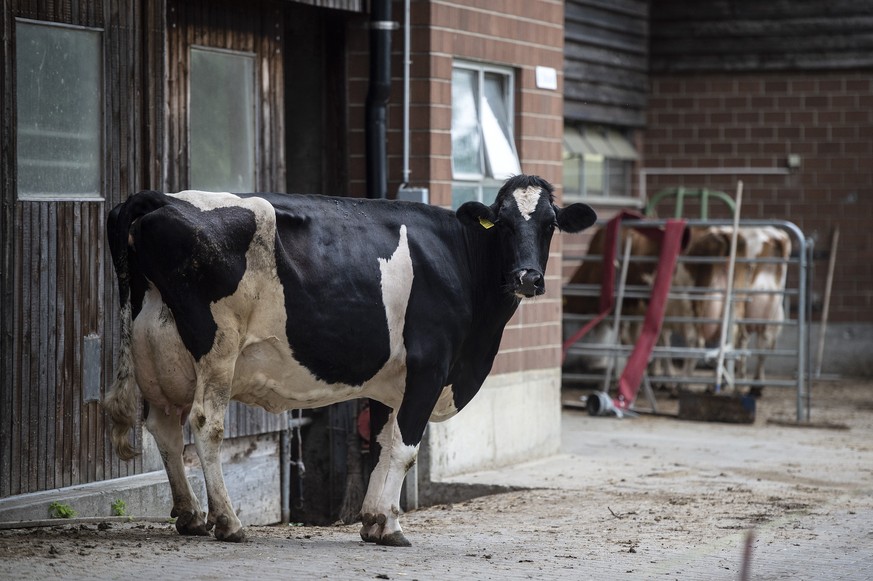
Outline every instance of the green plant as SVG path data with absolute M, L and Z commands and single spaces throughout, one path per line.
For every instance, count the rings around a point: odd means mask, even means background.
M 50 504 L 49 510 L 51 518 L 73 518 L 77 514 L 75 510 L 67 504 L 55 501 Z
M 112 515 L 115 516 L 121 516 L 119 517 L 127 516 L 126 507 L 126 503 L 121 499 L 116 499 L 111 505 Z

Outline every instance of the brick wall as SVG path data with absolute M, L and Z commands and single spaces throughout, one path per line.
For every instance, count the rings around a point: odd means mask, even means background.
M 828 249 L 834 227 L 840 226 L 840 246 L 831 301 L 831 320 L 837 322 L 873 322 L 873 163 L 873 72 L 831 72 L 691 75 L 663 74 L 652 75 L 644 153 L 646 168 L 728 167 L 785 168 L 789 153 L 801 156 L 801 167 L 787 175 L 757 175 L 651 176 L 646 184 L 650 196 L 661 188 L 674 186 L 709 187 L 733 194 L 738 179 L 744 180 L 743 218 L 784 219 L 795 222 L 820 250 Z M 816 263 L 815 299 L 821 298 L 825 272 L 825 262 Z
M 451 200 L 451 66 L 455 58 L 511 67 L 515 72 L 515 137 L 523 172 L 540 175 L 557 186 L 560 195 L 562 126 L 563 2 L 559 0 L 472 0 L 468 2 L 412 1 L 411 107 L 411 185 L 429 187 L 431 204 L 449 207 Z M 546 276 L 547 294 L 523 305 L 507 327 L 501 350 L 495 363 L 494 373 L 553 367 L 560 365 L 560 241 L 556 236 Z M 350 29 L 349 87 L 350 153 L 350 195 L 364 196 L 365 189 L 364 110 L 368 80 L 367 31 Z M 393 34 L 392 93 L 389 108 L 389 196 L 398 189 L 402 175 L 402 29 Z M 559 72 L 558 91 L 536 89 L 535 66 L 551 66 Z M 393 3 L 393 20 L 403 22 L 402 2 Z

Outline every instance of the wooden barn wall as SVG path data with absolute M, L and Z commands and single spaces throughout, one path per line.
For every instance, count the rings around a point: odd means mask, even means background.
M 683 0 L 653 0 L 651 10 L 651 63 L 653 72 L 812 70 L 867 68 L 873 65 L 873 3 L 868 0 L 774 0 L 763 2 L 759 0 L 722 0 L 689 3 Z
M 564 113 L 565 120 L 629 127 L 642 127 L 645 122 L 646 97 L 648 90 L 648 66 L 649 2 L 645 0 L 567 0 L 565 4 Z
M 179 191 L 188 188 L 188 99 L 190 46 L 195 45 L 255 53 L 257 62 L 258 109 L 257 130 L 258 147 L 256 181 L 258 191 L 285 192 L 284 91 L 283 63 L 284 35 L 283 5 L 276 2 L 242 2 L 223 0 L 170 0 L 167 4 L 167 39 L 166 60 L 168 116 L 166 154 L 164 158 L 165 178 L 164 191 Z M 225 437 L 237 437 L 281 430 L 286 426 L 284 415 L 274 414 L 236 402 L 231 402 L 226 417 Z M 193 441 L 186 426 L 186 441 Z
M 258 191 L 285 191 L 285 160 L 283 116 L 284 98 L 283 52 L 284 36 L 283 6 L 277 2 L 240 2 L 233 0 L 170 0 L 167 4 L 167 92 L 169 116 L 167 131 L 167 147 L 165 161 L 166 191 L 178 191 L 188 187 L 189 154 L 188 139 L 188 94 L 190 51 L 192 45 L 255 53 L 257 61 L 256 77 L 259 90 L 258 101 L 256 182 Z
M 106 424 L 100 403 L 83 401 L 83 337 L 96 333 L 102 340 L 102 384 L 105 390 L 114 368 L 113 354 L 117 349 L 117 297 L 104 232 L 106 212 L 144 182 L 139 170 L 144 153 L 139 136 L 143 36 L 139 22 L 145 14 L 138 0 L 94 0 L 66 1 L 4 0 L 0 24 L 3 33 L 2 68 L 3 113 L 0 128 L 3 154 L 0 163 L 2 190 L 2 294 L 0 298 L 0 382 L 0 497 L 84 483 L 140 472 L 141 461 L 121 462 L 113 455 L 106 433 Z M 15 190 L 15 89 L 13 73 L 16 17 L 103 29 L 103 197 L 103 202 L 17 201 Z

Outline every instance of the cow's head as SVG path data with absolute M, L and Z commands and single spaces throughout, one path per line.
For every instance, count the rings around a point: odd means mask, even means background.
M 500 190 L 494 202 L 490 207 L 478 202 L 466 202 L 457 211 L 457 216 L 463 224 L 488 236 L 498 236 L 500 241 L 503 276 L 507 291 L 521 298 L 542 295 L 545 291 L 544 276 L 549 253 L 549 246 L 555 228 L 572 233 L 578 232 L 592 225 L 596 220 L 596 214 L 587 204 L 575 203 L 562 209 L 555 206 L 552 185 L 537 176 L 518 175 L 509 179 Z

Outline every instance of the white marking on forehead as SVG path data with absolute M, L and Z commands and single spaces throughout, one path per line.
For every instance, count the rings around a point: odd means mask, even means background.
M 518 208 L 522 216 L 526 221 L 530 220 L 531 216 L 536 209 L 541 193 L 541 189 L 534 186 L 530 186 L 525 189 L 518 188 L 512 193 L 517 203 Z

